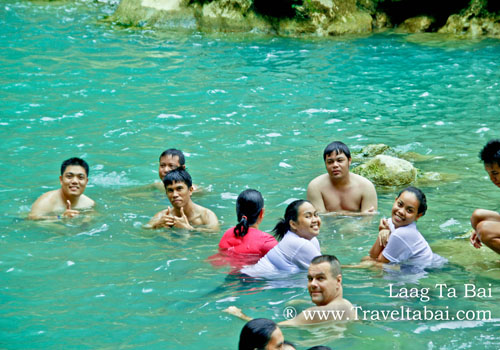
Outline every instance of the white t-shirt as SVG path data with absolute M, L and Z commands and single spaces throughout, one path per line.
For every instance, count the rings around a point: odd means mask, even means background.
M 321 255 L 319 242 L 316 237 L 308 240 L 299 236 L 293 232 L 288 231 L 284 236 L 282 240 L 254 265 L 244 267 L 241 272 L 253 277 L 261 277 L 281 273 L 279 272 L 295 273 L 303 270 L 307 270 L 312 259 L 317 256 Z
M 434 255 L 429 245 L 425 239 L 417 229 L 415 221 L 409 225 L 400 227 L 396 229 L 391 219 L 388 219 L 391 233 L 387 245 L 381 254 L 392 263 L 402 263 L 421 266 L 427 266 L 432 264 Z

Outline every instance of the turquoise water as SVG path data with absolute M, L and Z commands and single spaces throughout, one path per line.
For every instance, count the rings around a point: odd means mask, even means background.
M 469 217 L 477 206 L 498 210 L 499 191 L 488 179 L 476 155 L 488 139 L 499 137 L 500 107 L 500 40 L 456 41 L 433 35 L 412 36 L 391 34 L 335 39 L 292 39 L 250 35 L 209 35 L 188 30 L 168 33 L 111 26 L 99 20 L 113 11 L 113 3 L 75 2 L 51 3 L 7 0 L 0 5 L 1 180 L 0 289 L 0 349 L 118 349 L 235 349 L 243 322 L 220 312 L 230 305 L 237 305 L 251 316 L 284 320 L 282 313 L 290 300 L 304 300 L 297 308 L 309 306 L 306 290 L 299 286 L 271 288 L 264 282 L 245 282 L 227 275 L 228 267 L 214 267 L 205 259 L 214 254 L 222 231 L 235 224 L 234 204 L 237 194 L 249 186 L 264 193 L 267 212 L 261 229 L 270 230 L 291 198 L 304 198 L 309 180 L 324 172 L 322 150 L 331 140 L 344 140 L 354 152 L 369 144 L 384 143 L 403 151 L 416 152 L 433 157 L 415 164 L 419 169 L 455 175 L 453 180 L 423 187 L 429 199 L 429 210 L 418 226 L 435 250 L 451 260 L 445 268 L 417 278 L 366 270 L 344 270 L 344 296 L 365 310 L 395 310 L 403 306 L 415 309 L 491 311 L 491 321 L 404 320 L 400 321 L 367 320 L 332 328 L 284 329 L 284 335 L 301 349 L 323 343 L 338 349 L 498 349 L 500 345 L 500 267 L 497 254 L 472 249 L 462 236 L 469 228 Z M 188 153 L 187 164 L 195 182 L 206 190 L 194 200 L 214 211 L 221 221 L 221 233 L 153 232 L 141 228 L 151 216 L 169 204 L 163 193 L 146 187 L 157 179 L 157 157 L 167 147 L 177 147 Z M 85 193 L 98 202 L 97 213 L 90 221 L 78 219 L 68 223 L 38 223 L 25 220 L 31 204 L 42 192 L 57 188 L 60 161 L 72 156 L 84 157 L 91 165 L 90 182 Z M 376 236 L 378 218 L 387 216 L 398 189 L 378 188 L 380 215 L 372 219 L 324 218 L 320 238 L 323 252 L 336 254 L 343 263 L 357 263 L 369 250 Z M 389 298 L 389 284 L 431 289 L 431 301 Z M 491 298 L 464 298 L 465 283 L 491 289 Z M 457 297 L 438 297 L 434 286 L 440 282 L 457 289 Z M 297 284 L 306 283 L 303 275 L 291 279 Z

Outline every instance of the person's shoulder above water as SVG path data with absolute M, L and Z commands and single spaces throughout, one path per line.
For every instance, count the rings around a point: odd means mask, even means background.
M 307 190 L 307 199 L 317 208 L 319 212 L 335 212 L 347 215 L 363 215 L 376 213 L 377 207 L 377 195 L 374 185 L 367 179 L 359 175 L 350 172 L 351 157 L 349 148 L 343 143 L 338 140 L 329 144 L 324 150 L 323 157 L 327 173 L 318 176 L 309 183 Z
M 95 204 L 93 200 L 83 194 L 88 183 L 89 166 L 83 159 L 77 158 L 71 158 L 64 161 L 61 165 L 61 174 L 59 177 L 60 185 L 59 189 L 47 192 L 41 195 L 33 204 L 30 212 L 28 218 L 34 220 L 54 220 L 62 218 L 71 218 L 77 216 L 84 210 L 92 208 Z
M 183 169 L 179 168 L 167 173 L 163 180 L 167 196 L 172 206 L 155 214 L 146 227 L 155 229 L 160 228 L 170 228 L 174 227 L 192 230 L 201 230 L 216 231 L 219 227 L 218 219 L 214 212 L 209 209 L 195 203 L 190 199 L 193 191 L 191 175 Z

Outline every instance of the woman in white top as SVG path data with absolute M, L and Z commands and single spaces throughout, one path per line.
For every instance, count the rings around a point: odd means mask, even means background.
M 280 219 L 273 230 L 275 238 L 280 242 L 254 265 L 243 268 L 241 272 L 253 277 L 262 277 L 277 274 L 284 272 L 291 273 L 295 273 L 307 269 L 312 259 L 317 256 L 321 255 L 319 242 L 316 237 L 319 233 L 321 224 L 321 220 L 315 207 L 308 200 L 296 200 L 289 204 L 286 209 L 284 218 Z

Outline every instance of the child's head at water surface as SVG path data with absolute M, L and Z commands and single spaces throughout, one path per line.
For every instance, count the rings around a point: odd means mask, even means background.
M 397 197 L 392 208 L 391 214 L 392 222 L 396 228 L 409 225 L 424 215 L 427 209 L 427 203 L 425 194 L 418 188 L 410 186 L 402 190 Z

